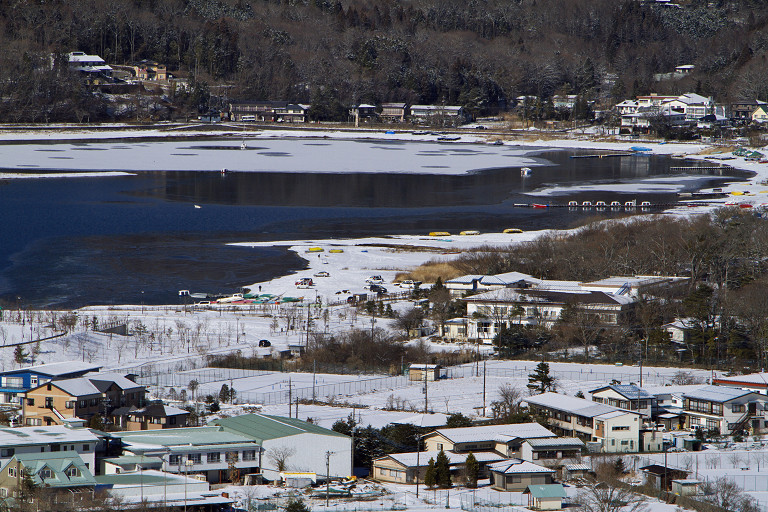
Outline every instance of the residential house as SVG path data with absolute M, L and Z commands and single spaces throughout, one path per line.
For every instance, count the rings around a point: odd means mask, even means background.
M 326 475 L 328 470 L 326 464 L 326 453 L 331 452 L 329 463 L 330 477 L 346 477 L 352 474 L 351 456 L 352 452 L 352 441 L 350 437 L 336 432 L 298 419 L 260 414 L 247 414 L 239 416 L 214 420 L 208 424 L 222 426 L 227 431 L 244 436 L 261 446 L 261 453 L 270 454 L 281 451 L 291 454 L 284 459 L 287 471 L 313 472 L 319 475 Z M 277 478 L 279 471 L 274 458 L 268 456 L 259 459 L 259 468 L 266 479 L 273 480 Z
M 447 320 L 443 324 L 443 336 L 453 342 L 467 340 L 467 331 L 468 319 L 462 317 L 458 317 Z
M 768 395 L 768 373 L 764 372 L 726 377 L 713 377 L 711 383 L 714 385 L 742 390 L 753 391 L 764 395 Z
M 87 428 L 70 428 L 62 426 L 45 427 L 0 428 L 0 466 L 4 465 L 16 455 L 23 456 L 30 454 L 53 454 L 60 452 L 78 455 L 85 465 L 91 472 L 95 472 L 95 455 L 97 447 L 101 441 L 99 437 Z
M 187 423 L 190 412 L 186 410 L 161 404 L 152 404 L 141 408 L 131 407 L 125 407 L 115 410 L 111 414 L 114 423 L 130 431 L 147 430 L 155 430 L 167 428 L 180 428 L 188 426 Z
M 695 69 L 695 65 L 688 64 L 686 65 L 680 65 L 675 67 L 675 73 L 681 74 L 682 75 L 686 75 L 691 73 Z
M 768 121 L 768 105 L 760 105 L 752 112 L 751 117 L 751 121 L 757 123 L 763 123 Z
M 18 496 L 24 482 L 25 474 L 29 476 L 36 487 L 74 491 L 93 490 L 96 484 L 95 477 L 76 452 L 38 452 L 36 453 L 20 453 L 13 456 L 0 468 L 0 497 L 13 496 Z
M 714 101 L 710 98 L 699 95 L 695 93 L 686 93 L 672 100 L 667 101 L 663 103 L 663 107 L 674 113 L 681 114 L 685 114 L 686 121 L 696 121 L 711 113 L 724 115 L 725 113 L 721 108 L 717 110 Z
M 533 485 L 528 485 L 523 493 L 529 495 L 528 508 L 536 510 L 561 510 L 563 507 L 563 500 L 566 496 L 564 485 L 559 484 Z
M 736 389 L 720 386 L 708 385 L 695 390 L 685 392 L 683 410 L 685 417 L 685 426 L 691 430 L 700 429 L 712 430 L 716 429 L 723 435 L 727 435 L 742 431 L 746 431 L 754 435 L 760 434 L 766 431 L 768 424 L 766 404 L 768 397 L 756 392 Z
M 439 452 L 432 450 L 420 452 L 395 453 L 380 457 L 373 460 L 373 479 L 387 482 L 411 484 L 416 483 L 416 478 L 423 482 L 430 459 L 437 459 Z M 507 458 L 493 451 L 478 451 L 472 452 L 479 464 L 481 476 L 487 474 L 486 467 L 491 464 Z M 469 452 L 464 453 L 444 452 L 449 461 L 449 468 L 453 478 L 459 475 L 464 466 Z
M 545 485 L 552 484 L 555 473 L 555 470 L 551 469 L 526 461 L 519 459 L 511 459 L 488 465 L 488 468 L 491 474 L 491 487 L 496 490 L 518 492 L 524 491 L 530 485 Z
M 135 77 L 140 80 L 160 81 L 164 81 L 168 79 L 167 66 L 154 61 L 146 60 L 142 60 L 135 65 L 131 66 Z
M 653 464 L 639 468 L 644 473 L 647 484 L 659 490 L 672 491 L 672 481 L 679 479 L 686 479 L 690 472 L 683 470 L 657 464 Z
M 417 123 L 443 126 L 463 124 L 470 118 L 461 106 L 445 106 L 423 105 L 412 105 L 410 108 L 410 116 L 411 120 Z
M 578 99 L 578 95 L 553 95 L 552 100 L 553 107 L 556 109 L 560 109 L 571 110 L 573 109 Z
M 76 361 L 63 362 L 39 365 L 0 372 L 0 402 L 4 404 L 21 405 L 21 397 L 26 391 L 53 380 L 59 380 L 80 377 L 88 373 L 100 370 L 102 366 Z
M 528 408 L 534 413 L 546 416 L 554 432 L 564 436 L 576 437 L 588 444 L 593 442 L 602 452 L 613 453 L 641 451 L 640 432 L 642 417 L 639 412 L 626 410 L 584 399 L 551 392 L 525 398 Z
M 408 113 L 408 107 L 406 103 L 382 103 L 382 109 L 380 116 L 383 121 L 396 122 L 404 122 Z
M 622 130 L 634 132 L 647 133 L 651 130 L 654 122 L 659 121 L 674 127 L 685 125 L 687 121 L 685 113 L 678 112 L 670 108 L 664 107 L 659 108 L 653 107 L 640 107 L 636 112 L 629 112 L 621 115 L 621 121 L 620 125 Z
M 578 438 L 570 437 L 556 437 L 552 438 L 525 439 L 522 443 L 520 451 L 520 458 L 560 471 L 566 464 L 579 464 L 582 460 L 582 453 L 585 447 L 584 442 Z
M 306 122 L 309 105 L 295 104 L 285 101 L 240 101 L 229 103 L 229 118 L 233 121 L 285 122 L 290 123 L 301 123 Z
M 259 473 L 263 454 L 261 446 L 250 437 L 228 431 L 220 426 L 208 426 L 171 429 L 110 433 L 110 437 L 121 440 L 123 447 L 123 455 L 161 458 L 163 471 L 179 474 L 197 475 L 211 483 L 229 482 L 233 480 L 229 470 L 233 467 L 240 474 Z
M 376 120 L 377 118 L 376 106 L 369 104 L 360 104 L 352 107 L 349 112 L 349 115 L 355 119 L 355 125 L 358 126 L 360 121 L 368 122 L 372 120 Z
M 107 419 L 115 408 L 133 406 L 141 408 L 144 404 L 145 388 L 122 375 L 113 373 L 93 373 L 82 377 L 48 382 L 26 392 L 22 412 L 24 424 L 29 426 L 63 424 L 73 422 L 78 423 L 78 419 L 88 421 L 97 413 Z
M 491 344 L 494 337 L 506 326 L 517 324 L 539 325 L 549 328 L 559 320 L 564 309 L 570 307 L 595 315 L 606 325 L 617 325 L 633 308 L 636 301 L 632 298 L 624 295 L 616 295 L 598 291 L 592 291 L 581 288 L 574 282 L 569 286 L 556 283 L 549 287 L 540 287 L 522 290 L 510 288 L 505 288 L 466 297 L 468 322 L 467 327 L 467 335 L 470 340 L 476 339 L 485 344 Z
M 442 450 L 448 452 L 463 453 L 481 451 L 494 451 L 506 457 L 519 457 L 523 441 L 530 439 L 555 438 L 555 434 L 537 422 L 513 424 L 476 426 L 470 427 L 439 429 L 423 437 L 425 450 L 438 452 Z
M 78 51 L 68 53 L 68 58 L 69 68 L 74 71 L 94 77 L 99 76 L 107 77 L 111 75 L 112 69 L 102 58 L 97 55 L 89 55 L 84 52 Z
M 452 297 L 459 297 L 465 295 L 471 295 L 486 291 L 495 290 L 503 288 L 515 288 L 524 289 L 537 286 L 543 282 L 529 275 L 517 272 L 509 272 L 509 273 L 494 275 L 468 275 L 448 280 L 444 284 L 449 291 Z
M 752 121 L 752 115 L 758 107 L 763 107 L 768 106 L 768 102 L 764 102 L 756 99 L 751 100 L 745 99 L 734 101 L 730 106 L 731 118 L 733 122 L 744 124 Z
M 410 381 L 424 382 L 425 381 L 434 381 L 439 379 L 442 366 L 435 364 L 414 363 L 409 365 L 408 373 Z
M 594 402 L 606 404 L 622 409 L 630 410 L 639 412 L 646 421 L 650 421 L 653 415 L 654 408 L 654 397 L 646 391 L 633 384 L 626 385 L 622 384 L 614 384 L 600 387 L 590 391 L 591 397 Z

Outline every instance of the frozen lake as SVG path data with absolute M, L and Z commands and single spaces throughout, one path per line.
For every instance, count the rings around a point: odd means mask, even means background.
M 741 173 L 726 168 L 711 175 L 703 172 L 678 173 L 669 169 L 686 163 L 663 156 L 626 156 L 606 158 L 568 158 L 579 151 L 453 143 L 312 139 L 246 139 L 247 149 L 241 151 L 239 139 L 205 141 L 33 143 L 1 145 L 0 199 L 0 298 L 10 302 L 46 306 L 80 306 L 88 304 L 175 303 L 178 289 L 231 293 L 239 287 L 304 268 L 306 262 L 282 248 L 226 247 L 225 243 L 424 233 L 436 230 L 497 232 L 513 226 L 527 230 L 568 227 L 595 211 L 570 211 L 566 208 L 535 209 L 517 207 L 521 203 L 639 199 L 660 203 L 675 203 L 675 192 L 719 185 L 724 179 L 736 180 Z M 534 168 L 530 177 L 520 176 L 521 165 Z M 225 167 L 233 171 L 223 175 L 218 170 Z M 603 215 L 625 214 L 608 211 Z

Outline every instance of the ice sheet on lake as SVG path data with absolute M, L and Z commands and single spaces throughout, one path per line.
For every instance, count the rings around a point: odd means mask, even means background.
M 682 191 L 695 182 L 701 181 L 701 177 L 693 176 L 687 177 L 676 176 L 672 177 L 658 177 L 623 183 L 610 182 L 598 183 L 588 183 L 572 185 L 554 185 L 526 193 L 532 196 L 556 196 L 572 194 L 576 192 L 606 192 L 629 193 L 669 193 Z
M 180 141 L 145 142 L 141 144 L 103 142 L 47 144 L 0 145 L 0 159 L 5 170 L 18 169 L 103 171 L 217 171 L 223 169 L 233 172 L 364 173 L 462 174 L 484 169 L 543 165 L 541 160 L 528 157 L 532 150 L 528 148 L 447 143 L 358 140 L 331 140 L 323 144 L 307 144 L 307 140 L 287 139 L 260 139 L 247 141 L 249 148 L 243 151 L 236 140 L 198 142 Z

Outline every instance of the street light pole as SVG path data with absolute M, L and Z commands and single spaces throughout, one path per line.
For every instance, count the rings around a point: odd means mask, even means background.
M 326 454 L 326 510 L 329 506 L 330 481 L 330 457 L 334 452 L 327 451 Z

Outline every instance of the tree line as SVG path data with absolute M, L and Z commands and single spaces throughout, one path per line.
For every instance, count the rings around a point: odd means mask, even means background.
M 349 104 L 394 101 L 433 104 L 459 104 L 475 115 L 491 114 L 511 106 L 519 95 L 534 95 L 542 106 L 525 115 L 540 116 L 553 94 L 578 94 L 581 98 L 609 103 L 637 93 L 677 93 L 692 90 L 725 99 L 743 96 L 768 100 L 765 68 L 767 5 L 753 0 L 689 2 L 681 9 L 671 9 L 629 0 L 473 0 L 469 2 L 422 0 L 405 4 L 384 0 L 119 0 L 106 5 L 95 0 L 55 0 L 51 2 L 0 2 L 0 99 L 0 112 L 7 119 L 22 121 L 99 120 L 120 115 L 109 96 L 95 94 L 64 68 L 50 69 L 51 56 L 78 50 L 102 56 L 110 64 L 128 64 L 145 58 L 166 64 L 171 73 L 191 80 L 195 95 L 211 93 L 214 105 L 232 99 L 275 99 L 314 104 L 325 117 L 344 118 Z M 209 106 L 186 93 L 166 99 L 175 104 L 163 114 L 169 116 Z M 696 71 L 683 81 L 654 82 L 654 74 L 672 71 L 679 64 L 696 64 Z M 213 91 L 214 84 L 227 86 Z

